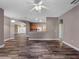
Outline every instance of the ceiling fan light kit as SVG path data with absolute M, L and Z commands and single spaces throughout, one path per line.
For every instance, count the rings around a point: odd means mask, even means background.
M 42 9 L 47 9 L 47 7 L 43 5 L 43 1 L 41 0 L 37 3 L 33 3 L 34 7 L 32 9 L 33 12 L 34 10 L 38 12 L 41 12 Z

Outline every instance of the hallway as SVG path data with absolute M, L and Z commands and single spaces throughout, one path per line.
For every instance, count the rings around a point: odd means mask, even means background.
M 63 45 L 62 49 L 59 45 L 59 41 L 55 40 L 48 40 L 50 41 L 46 40 L 31 40 L 27 41 L 27 40 L 23 38 L 24 39 L 20 38 L 22 39 L 18 38 L 20 39 L 13 39 L 5 42 L 5 47 L 0 49 L 0 59 L 79 59 L 79 52 L 78 52 L 71 48 L 65 45 Z

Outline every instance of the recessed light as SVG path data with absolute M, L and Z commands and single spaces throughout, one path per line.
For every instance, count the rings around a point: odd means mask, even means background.
M 16 20 L 11 20 L 12 23 L 16 22 L 14 21 Z

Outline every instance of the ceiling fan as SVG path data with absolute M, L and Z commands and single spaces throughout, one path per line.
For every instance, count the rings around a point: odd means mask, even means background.
M 34 10 L 38 12 L 41 12 L 42 9 L 49 9 L 44 5 L 42 0 L 34 0 L 33 2 L 33 6 L 34 6 L 31 11 L 35 11 Z

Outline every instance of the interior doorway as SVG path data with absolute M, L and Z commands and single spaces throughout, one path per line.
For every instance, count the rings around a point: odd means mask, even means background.
M 62 18 L 59 22 L 59 39 L 63 39 L 63 20 Z
M 16 24 L 15 26 L 15 30 L 17 34 L 21 34 L 24 33 L 25 35 L 26 31 L 26 24 L 24 23 L 19 23 L 21 24 Z

